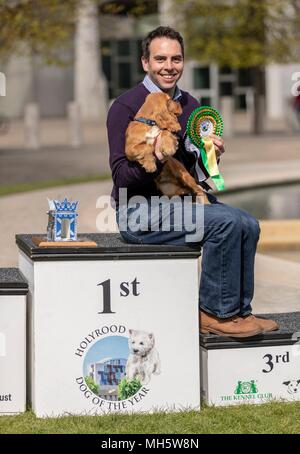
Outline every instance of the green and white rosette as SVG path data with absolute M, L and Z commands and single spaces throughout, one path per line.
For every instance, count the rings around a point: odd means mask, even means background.
M 223 132 L 223 121 L 219 112 L 215 109 L 209 106 L 203 106 L 195 109 L 190 115 L 187 125 L 187 139 L 186 144 L 189 151 L 197 151 L 201 158 L 206 171 L 211 178 L 217 190 L 224 190 L 224 180 L 218 169 L 215 147 L 210 135 L 213 134 L 221 136 Z

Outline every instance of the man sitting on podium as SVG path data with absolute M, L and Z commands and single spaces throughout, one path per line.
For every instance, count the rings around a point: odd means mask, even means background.
M 145 202 L 139 209 L 143 226 L 149 226 L 153 217 L 151 210 L 151 197 L 161 195 L 156 187 L 155 180 L 160 173 L 164 164 L 164 157 L 157 153 L 156 158 L 157 170 L 148 174 L 139 163 L 129 161 L 125 155 L 125 135 L 128 125 L 134 118 L 149 93 L 163 91 L 180 104 L 183 112 L 179 119 L 181 127 L 177 152 L 174 156 L 181 161 L 190 173 L 195 162 L 192 154 L 186 151 L 184 141 L 187 121 L 192 111 L 199 106 L 199 102 L 187 92 L 180 89 L 177 84 L 183 72 L 184 64 L 184 46 L 182 36 L 172 28 L 161 26 L 149 33 L 142 42 L 142 64 L 146 75 L 143 81 L 117 98 L 109 110 L 107 124 L 110 153 L 110 163 L 114 185 L 112 195 L 116 203 L 117 220 L 120 227 L 120 216 L 125 212 L 128 221 L 126 230 L 120 228 L 120 232 L 124 240 L 130 243 L 187 245 L 187 235 L 191 233 L 191 226 L 184 225 L 179 232 L 176 224 L 171 222 L 169 232 L 160 228 L 152 230 L 144 228 L 138 230 L 130 228 L 130 220 L 134 215 L 134 208 L 130 207 L 130 203 L 124 207 L 119 199 L 119 191 L 126 187 L 128 199 L 134 196 L 144 196 Z M 260 231 L 258 221 L 246 212 L 219 202 L 215 196 L 208 194 L 210 204 L 200 206 L 195 203 L 185 204 L 184 208 L 190 210 L 188 219 L 197 219 L 197 210 L 204 210 L 202 237 L 197 244 L 202 248 L 202 269 L 199 296 L 199 308 L 200 332 L 233 337 L 249 337 L 265 332 L 276 330 L 278 326 L 275 321 L 262 319 L 252 315 L 251 303 L 254 291 L 254 262 Z M 222 138 L 211 135 L 218 158 L 225 152 Z M 170 218 L 175 220 L 176 210 L 183 208 L 184 196 L 177 203 L 171 204 Z M 205 191 L 208 187 L 205 181 L 201 184 Z M 157 220 L 156 226 L 161 226 L 162 218 Z M 159 146 L 159 139 L 155 145 Z

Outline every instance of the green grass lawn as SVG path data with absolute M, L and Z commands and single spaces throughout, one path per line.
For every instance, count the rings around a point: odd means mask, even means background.
M 28 183 L 8 184 L 0 185 L 0 196 L 37 190 L 61 186 L 83 183 L 102 181 L 106 180 L 111 178 L 111 175 L 107 174 L 100 175 L 90 175 L 81 177 L 77 177 L 65 179 L 47 180 Z
M 114 414 L 102 416 L 67 416 L 59 418 L 51 418 L 39 419 L 31 412 L 14 416 L 0 416 L 0 434 L 61 434 L 65 433 L 72 434 L 85 434 L 89 433 L 104 434 L 216 434 L 220 433 L 245 434 L 270 434 L 274 433 L 287 434 L 300 434 L 300 402 L 292 403 L 273 402 L 262 405 L 244 405 L 224 408 L 204 407 L 200 412 L 158 413 L 150 415 L 128 415 Z

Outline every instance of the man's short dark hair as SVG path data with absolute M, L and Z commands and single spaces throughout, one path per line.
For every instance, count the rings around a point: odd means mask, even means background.
M 147 60 L 149 60 L 150 53 L 149 48 L 151 41 L 156 38 L 160 38 L 165 37 L 170 39 L 177 40 L 181 46 L 182 54 L 184 58 L 184 44 L 183 39 L 179 32 L 170 27 L 164 26 L 160 26 L 148 33 L 148 35 L 143 39 L 142 44 L 142 56 Z

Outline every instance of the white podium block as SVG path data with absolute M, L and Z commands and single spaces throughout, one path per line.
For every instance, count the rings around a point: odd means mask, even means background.
M 132 245 L 124 243 L 118 234 L 84 235 L 97 243 L 97 247 L 36 247 L 32 241 L 32 235 L 17 235 L 17 243 L 20 249 L 19 260 L 20 269 L 29 281 L 30 304 L 29 308 L 30 360 L 29 376 L 31 403 L 36 416 L 56 416 L 64 414 L 100 414 L 114 412 L 151 412 L 157 410 L 173 411 L 200 407 L 199 333 L 198 320 L 198 257 L 201 251 L 185 247 Z
M 26 324 L 26 297 L 28 290 L 28 285 L 24 278 L 18 270 L 14 268 L 2 268 L 0 271 L 0 414 L 10 414 L 24 412 L 26 400 L 25 396 L 26 360 L 25 354 L 26 346 L 25 328 Z
M 279 323 L 280 330 L 242 340 L 211 335 L 200 335 L 201 354 L 201 397 L 208 405 L 225 406 L 245 403 L 258 404 L 264 403 L 274 400 L 296 401 L 300 399 L 300 312 L 290 313 L 261 315 L 275 320 Z

